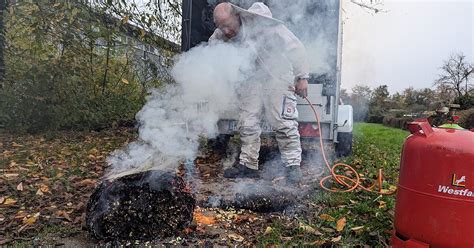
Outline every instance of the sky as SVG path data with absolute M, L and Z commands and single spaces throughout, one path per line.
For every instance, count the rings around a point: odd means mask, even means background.
M 469 62 L 474 63 L 474 0 L 384 0 L 380 7 L 386 12 L 375 14 L 353 4 L 347 0 L 343 0 L 343 18 L 344 22 L 343 29 L 342 88 L 351 89 L 354 85 L 359 84 L 375 87 L 384 84 L 388 85 L 390 93 L 400 92 L 409 87 L 420 88 L 432 88 L 434 80 L 438 77 L 443 61 L 448 59 L 451 54 L 461 52 L 465 54 Z

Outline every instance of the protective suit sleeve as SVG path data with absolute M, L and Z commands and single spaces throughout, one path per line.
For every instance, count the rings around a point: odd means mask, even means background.
M 309 66 L 308 59 L 306 54 L 306 50 L 302 42 L 287 28 L 283 25 L 280 25 L 277 33 L 280 39 L 283 43 L 283 45 L 286 57 L 290 60 L 293 69 L 293 73 L 295 77 L 295 81 L 298 79 L 305 78 L 305 79 L 309 78 Z
M 212 44 L 218 41 L 225 41 L 225 36 L 223 32 L 218 28 L 216 28 L 214 32 L 210 37 L 208 40 L 209 43 Z

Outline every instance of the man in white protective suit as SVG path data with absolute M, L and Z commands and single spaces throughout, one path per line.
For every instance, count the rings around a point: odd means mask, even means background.
M 299 39 L 280 21 L 273 18 L 270 10 L 264 3 L 256 2 L 247 10 L 229 3 L 219 3 L 214 10 L 214 21 L 217 28 L 209 40 L 210 44 L 218 40 L 229 42 L 235 42 L 247 49 L 252 49 L 255 55 L 255 72 L 239 87 L 238 92 L 240 114 L 238 125 L 242 145 L 239 160 L 232 167 L 224 170 L 224 178 L 254 178 L 259 177 L 258 168 L 258 159 L 260 147 L 261 123 L 263 116 L 274 129 L 288 181 L 296 183 L 301 179 L 300 165 L 302 152 L 297 120 L 298 116 L 296 95 L 303 97 L 307 96 L 309 69 L 305 48 Z

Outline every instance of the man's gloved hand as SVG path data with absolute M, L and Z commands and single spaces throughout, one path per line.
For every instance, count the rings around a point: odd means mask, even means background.
M 303 97 L 301 98 L 307 97 L 308 82 L 307 79 L 299 79 L 295 84 L 295 92 L 298 96 Z

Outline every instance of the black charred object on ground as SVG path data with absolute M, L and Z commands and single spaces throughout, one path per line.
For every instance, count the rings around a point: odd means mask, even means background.
M 249 183 L 236 188 L 232 198 L 227 195 L 216 195 L 208 198 L 207 202 L 203 205 L 211 207 L 245 209 L 260 213 L 271 212 L 278 212 L 283 211 L 289 207 L 293 206 L 297 201 L 295 193 L 292 190 L 277 188 L 269 184 L 259 183 Z
M 182 178 L 170 172 L 153 170 L 125 176 L 111 180 L 105 180 L 99 185 L 89 199 L 86 212 L 86 223 L 88 231 L 97 239 L 108 240 L 152 240 L 176 235 L 192 222 L 194 209 L 196 202 Z

